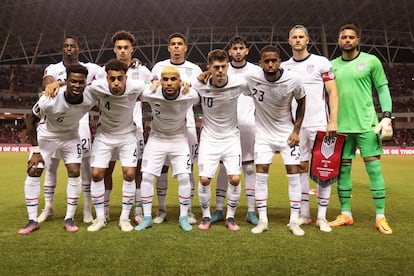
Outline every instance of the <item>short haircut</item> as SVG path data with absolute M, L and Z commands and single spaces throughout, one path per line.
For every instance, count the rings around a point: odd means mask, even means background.
M 70 77 L 68 76 L 72 73 L 78 73 L 84 75 L 85 77 L 86 78 L 88 74 L 88 70 L 85 66 L 78 64 L 72 64 L 74 65 L 70 65 L 66 66 L 66 74 L 68 79 Z
M 230 41 L 231 42 L 229 44 L 231 48 L 233 45 L 240 44 L 247 46 L 247 42 L 246 38 L 243 38 L 245 37 L 239 35 L 235 35 Z
M 339 30 L 339 34 L 340 33 L 344 30 L 348 29 L 349 30 L 354 30 L 357 36 L 358 37 L 359 37 L 360 31 L 358 27 L 354 24 L 347 24 L 343 25 Z
M 105 65 L 105 71 L 108 72 L 109 70 L 118 71 L 123 71 L 126 73 L 128 69 L 128 66 L 123 62 L 117 59 L 110 59 Z
M 177 67 L 175 66 L 167 66 L 165 67 L 164 67 L 161 73 L 161 75 L 166 74 L 178 74 L 176 75 L 180 76 L 180 73 Z
M 114 45 L 116 41 L 121 40 L 127 40 L 131 42 L 131 44 L 134 44 L 135 40 L 135 36 L 130 32 L 125 30 L 121 30 L 114 33 L 111 39 Z
M 75 41 L 77 44 L 78 48 L 81 48 L 80 42 L 76 37 L 72 36 L 66 36 L 63 41 L 63 45 L 67 39 L 71 39 Z
M 262 57 L 263 53 L 268 52 L 276 52 L 280 57 L 280 52 L 278 48 L 274 45 L 267 45 L 265 46 L 261 49 L 260 54 Z
M 216 49 L 211 51 L 208 53 L 207 61 L 208 59 L 208 64 L 212 64 L 215 61 L 228 61 L 228 55 L 226 51 L 220 49 Z
M 171 39 L 175 38 L 179 38 L 183 39 L 185 45 L 186 43 L 187 45 L 187 41 L 185 35 L 179 32 L 175 32 L 171 34 L 170 34 L 168 38 L 168 43 L 170 43 Z
M 296 25 L 290 29 L 289 34 L 289 38 L 291 37 L 292 33 L 296 30 L 301 30 L 305 33 L 306 37 L 309 37 L 309 35 L 308 31 L 306 27 L 302 25 Z

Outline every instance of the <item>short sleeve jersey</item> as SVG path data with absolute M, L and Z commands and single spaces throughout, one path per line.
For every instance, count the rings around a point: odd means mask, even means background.
M 87 92 L 83 92 L 83 102 L 79 104 L 71 104 L 66 101 L 64 94 L 65 94 L 66 86 L 61 86 L 58 94 L 53 99 L 42 95 L 32 109 L 33 114 L 39 118 L 47 117 L 47 118 L 38 129 L 38 138 L 48 140 L 58 140 L 76 137 L 78 137 L 79 121 L 94 105 L 97 100 Z
M 132 132 L 135 133 L 136 129 L 133 119 L 133 112 L 137 99 L 146 88 L 149 88 L 149 82 L 147 86 L 142 80 L 134 81 L 127 79 L 124 93 L 121 95 L 115 95 L 111 93 L 106 79 L 101 79 L 93 82 L 92 85 L 88 86 L 85 90 L 89 91 L 99 99 L 99 107 L 100 113 L 97 130 L 97 133 L 104 133 L 118 136 Z
M 153 93 L 148 90 L 143 93 L 140 97 L 141 101 L 148 102 L 150 105 L 153 118 L 151 124 L 151 135 L 157 136 L 163 138 L 165 138 L 177 135 L 185 135 L 187 131 L 186 128 L 186 116 L 188 109 L 192 107 L 192 105 L 199 102 L 199 95 L 194 89 L 190 89 L 188 93 L 184 95 L 180 93 L 176 99 L 172 100 L 167 99 L 163 96 L 162 87 L 158 87 L 156 91 Z
M 378 87 L 389 84 L 382 65 L 379 59 L 375 56 L 361 51 L 356 58 L 350 61 L 346 61 L 339 57 L 332 61 L 333 68 L 336 78 L 336 82 L 338 90 L 339 103 L 338 116 L 338 132 L 347 133 L 360 133 L 372 131 L 373 127 L 378 123 L 378 119 L 375 110 L 372 93 L 374 87 Z
M 188 83 L 193 83 L 197 81 L 197 76 L 203 73 L 199 66 L 191 62 L 186 60 L 181 64 L 173 64 L 170 59 L 167 59 L 156 63 L 152 69 L 152 74 L 159 79 L 161 78 L 161 73 L 164 67 L 168 66 L 172 66 L 176 67 L 179 71 L 181 80 L 182 80 Z M 188 110 L 187 117 L 187 127 L 195 127 L 195 123 L 194 114 L 192 108 Z
M 298 73 L 305 88 L 306 94 L 306 106 L 304 119 L 301 127 L 311 127 L 326 126 L 328 122 L 328 118 L 329 114 L 325 94 L 325 89 L 323 75 L 325 74 L 329 75 L 330 80 L 335 78 L 332 70 L 332 65 L 326 57 L 311 54 L 302 60 L 295 60 L 292 56 L 288 61 L 281 63 L 281 68 Z M 295 101 L 293 101 L 293 113 L 294 115 L 297 106 Z
M 281 69 L 281 75 L 276 81 L 272 82 L 266 80 L 263 72 L 256 71 L 248 77 L 249 85 L 255 104 L 256 112 L 256 141 L 263 141 L 267 143 L 286 143 L 287 138 L 292 133 L 294 126 L 291 110 L 291 103 L 293 99 L 300 99 L 305 97 L 305 90 L 298 74 L 294 72 Z
M 247 84 L 244 79 L 233 75 L 228 75 L 228 81 L 226 85 L 222 87 L 218 87 L 211 85 L 211 77 L 206 85 L 197 81 L 191 86 L 198 91 L 201 98 L 200 100 L 203 112 L 203 118 L 201 135 L 200 140 L 205 139 L 214 142 L 225 142 L 235 136 L 240 135 L 239 129 L 237 127 L 237 104 L 239 95 L 247 90 Z

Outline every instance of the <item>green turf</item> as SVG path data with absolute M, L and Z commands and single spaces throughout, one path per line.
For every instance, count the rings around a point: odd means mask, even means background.
M 123 233 L 116 226 L 121 207 L 120 190 L 121 177 L 118 164 L 114 175 L 115 187 L 111 201 L 111 220 L 107 228 L 95 233 L 86 232 L 87 225 L 81 222 L 82 199 L 75 218 L 82 231 L 75 234 L 66 233 L 63 228 L 63 219 L 65 212 L 65 167 L 60 166 L 58 187 L 55 199 L 56 218 L 42 224 L 41 229 L 28 236 L 19 236 L 16 231 L 25 224 L 27 219 L 23 191 L 27 153 L 0 153 L 0 275 L 70 275 L 213 275 L 368 275 L 413 275 L 414 267 L 413 205 L 414 193 L 414 156 L 383 156 L 383 169 L 387 187 L 386 214 L 395 233 L 391 236 L 381 235 L 375 228 L 374 209 L 363 165 L 358 157 L 355 162 L 352 173 L 354 180 L 353 205 L 354 225 L 334 229 L 332 233 L 323 233 L 312 226 L 303 226 L 306 233 L 304 237 L 293 236 L 287 229 L 289 206 L 286 177 L 281 165 L 280 157 L 276 156 L 271 171 L 269 189 L 269 231 L 259 235 L 250 234 L 251 225 L 244 222 L 246 203 L 244 196 L 235 218 L 241 227 L 240 233 L 230 233 L 223 224 L 213 225 L 209 231 L 203 232 L 196 229 L 189 233 L 181 232 L 176 220 L 178 216 L 177 183 L 173 180 L 168 193 L 168 222 L 142 232 Z M 340 212 L 335 185 L 328 210 L 328 218 L 332 219 Z M 314 220 L 316 213 L 316 198 L 311 195 L 311 211 Z M 199 220 L 201 212 L 196 196 L 193 211 Z M 41 199 L 40 208 L 44 205 Z

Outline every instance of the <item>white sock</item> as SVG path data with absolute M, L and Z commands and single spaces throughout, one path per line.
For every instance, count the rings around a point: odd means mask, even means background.
M 142 214 L 142 205 L 141 192 L 141 188 L 136 188 L 135 193 L 135 215 Z
M 38 210 L 38 206 L 40 191 L 40 177 L 36 177 L 26 176 L 25 182 L 24 185 L 24 190 L 26 207 L 28 214 L 28 219 L 31 220 L 37 221 Z
M 255 198 L 255 185 L 256 177 L 254 171 L 254 165 L 252 164 L 246 164 L 248 165 L 243 165 L 244 176 L 245 186 L 246 199 L 247 199 L 248 212 L 254 212 L 255 210 L 255 203 L 256 205 Z
M 91 193 L 90 188 L 91 176 L 90 157 L 86 157 L 82 159 L 81 167 L 82 179 L 82 186 L 84 198 L 84 209 L 90 209 L 91 203 Z
M 152 209 L 152 205 L 154 194 L 154 190 L 153 183 L 155 176 L 151 174 L 143 172 L 142 174 L 141 189 L 141 195 L 142 205 L 144 216 L 150 216 L 151 218 Z
M 91 195 L 96 214 L 96 217 L 101 219 L 105 219 L 105 212 L 104 203 L 106 191 L 105 188 L 104 180 L 103 179 L 100 181 L 96 182 L 92 180 L 91 187 Z
M 310 218 L 310 214 L 309 197 L 309 191 L 310 187 L 309 178 L 307 173 L 300 173 L 299 175 L 301 187 L 301 199 L 300 212 L 301 216 L 308 218 Z
M 298 173 L 296 174 L 287 174 L 288 184 L 288 191 L 290 202 L 290 221 L 294 221 L 298 219 L 299 217 L 300 208 L 301 204 L 301 186 L 299 174 Z
M 104 209 L 105 217 L 108 217 L 109 215 L 110 202 L 110 198 L 112 190 L 106 190 L 105 188 L 104 195 Z
M 191 193 L 191 197 L 189 201 L 188 209 L 188 213 L 191 213 L 192 211 L 192 201 L 194 197 L 195 188 L 195 184 L 194 175 L 193 171 L 192 171 L 189 177 L 190 177 Z
M 202 208 L 202 217 L 207 217 L 211 218 L 210 208 L 211 192 L 211 184 L 204 186 L 199 182 L 198 187 L 198 194 L 201 210 Z
M 240 182 L 238 186 L 231 185 L 229 182 L 228 185 L 228 199 L 227 210 L 226 219 L 229 218 L 234 218 L 236 209 L 237 209 L 239 203 L 241 191 L 241 187 Z
M 67 192 L 67 207 L 66 211 L 65 220 L 71 218 L 73 219 L 75 214 L 78 203 L 78 202 L 80 195 L 82 186 L 80 177 L 69 177 L 68 180 L 66 194 Z
M 264 173 L 256 173 L 255 193 L 256 203 L 259 215 L 259 221 L 267 223 L 268 222 L 267 211 L 268 189 L 267 180 L 268 182 L 268 174 Z
M 55 190 L 57 182 L 57 172 L 60 161 L 60 159 L 58 159 L 52 158 L 50 163 L 48 167 L 46 168 L 44 180 L 44 193 L 45 205 L 45 209 L 52 209 L 53 205 Z
M 180 206 L 180 216 L 187 216 L 188 214 L 188 210 L 189 204 L 191 200 L 191 186 L 189 174 L 179 174 L 178 176 L 177 174 L 178 186 L 178 194 Z
M 222 211 L 224 208 L 224 203 L 226 195 L 228 183 L 228 178 L 225 167 L 221 162 L 219 172 L 217 176 L 216 183 L 216 210 L 218 210 Z
M 135 180 L 131 181 L 126 181 L 124 178 L 122 188 L 122 208 L 120 218 L 120 220 L 129 220 L 130 215 L 130 211 L 131 211 L 135 196 L 135 192 L 136 188 Z
M 331 185 L 326 186 L 328 187 L 323 187 L 319 185 L 317 185 L 318 193 L 318 211 L 317 218 L 320 219 L 325 219 L 326 217 L 327 208 L 329 203 L 331 191 Z
M 166 211 L 166 198 L 168 186 L 168 172 L 164 173 L 160 173 L 162 174 L 157 178 L 156 184 L 158 203 L 158 210 L 165 213 Z

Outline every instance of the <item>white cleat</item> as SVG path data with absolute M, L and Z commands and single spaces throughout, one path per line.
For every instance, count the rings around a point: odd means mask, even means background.
M 327 232 L 331 232 L 332 230 L 332 228 L 330 226 L 328 221 L 324 218 L 318 219 L 320 218 L 318 218 L 315 225 L 317 227 L 321 230 L 319 231 Z
M 132 231 L 134 228 L 131 224 L 129 219 L 120 219 L 119 224 L 119 228 L 120 226 L 121 231 L 126 232 Z
M 292 233 L 293 234 L 296 236 L 304 236 L 305 234 L 305 233 L 301 228 L 298 222 L 296 221 L 290 221 L 289 224 L 289 229 Z
M 84 208 L 83 213 L 83 222 L 85 223 L 89 223 L 93 222 L 93 218 L 92 213 L 90 208 Z
M 190 224 L 196 224 L 197 222 L 196 216 L 192 213 L 190 211 L 187 216 L 188 222 Z
M 158 212 L 156 217 L 153 219 L 153 223 L 157 224 L 161 224 L 162 223 L 165 221 L 166 213 L 164 212 Z
M 268 224 L 267 222 L 259 221 L 258 225 L 251 229 L 251 232 L 254 234 L 259 234 L 264 232 L 268 230 Z
M 106 223 L 105 219 L 100 218 L 96 218 L 93 222 L 87 229 L 87 231 L 91 232 L 95 232 L 98 231 L 103 228 L 106 227 Z
M 50 219 L 53 218 L 54 214 L 54 209 L 52 208 L 46 208 L 42 210 L 42 212 L 38 217 L 38 223 L 41 223 Z

